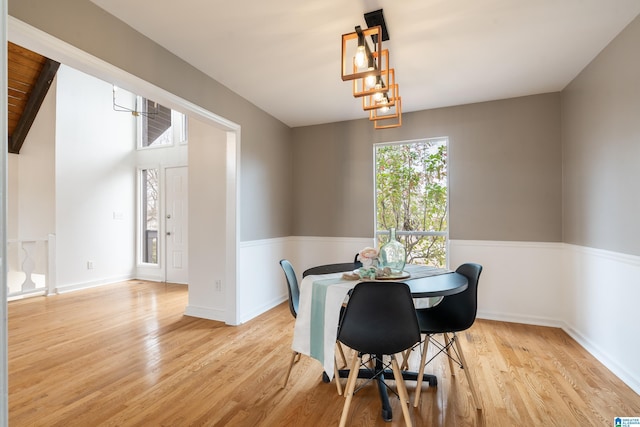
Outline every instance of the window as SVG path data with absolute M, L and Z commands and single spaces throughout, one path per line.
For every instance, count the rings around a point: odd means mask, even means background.
M 142 243 L 141 258 L 143 263 L 158 264 L 158 249 L 159 201 L 159 169 L 141 169 L 141 214 L 142 223 L 140 240 Z
M 181 143 L 186 143 L 186 116 L 176 111 L 145 98 L 139 97 L 137 105 L 142 105 L 144 114 L 138 115 L 138 148 L 152 148 L 172 145 L 176 142 Z
M 376 237 L 381 247 L 388 239 L 388 230 L 396 227 L 398 240 L 405 245 L 408 263 L 425 264 L 441 267 L 447 267 L 448 214 L 447 138 L 439 138 L 407 143 L 375 145 Z

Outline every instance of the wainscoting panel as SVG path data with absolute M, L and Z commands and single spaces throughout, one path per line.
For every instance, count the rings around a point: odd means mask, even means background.
M 450 240 L 450 268 L 455 270 L 458 265 L 467 262 L 475 262 L 484 266 L 479 284 L 478 299 L 478 317 L 488 319 L 558 327 L 563 326 L 563 312 L 566 307 L 565 283 L 566 277 L 563 271 L 563 245 L 559 243 L 528 242 L 474 241 Z
M 237 260 L 237 295 L 238 319 L 243 323 L 259 315 L 285 301 L 288 297 L 285 279 L 278 261 L 289 256 L 290 238 L 276 238 L 256 241 L 243 242 L 239 243 L 239 252 Z
M 565 289 L 568 303 L 564 313 L 566 325 L 565 330 L 585 348 L 635 391 L 640 394 L 640 302 L 640 257 L 565 244 L 565 270 L 570 280 L 566 280 Z

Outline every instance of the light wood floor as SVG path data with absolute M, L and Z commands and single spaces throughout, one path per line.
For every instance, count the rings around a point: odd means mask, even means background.
M 50 297 L 41 297 L 9 303 L 9 421 L 11 426 L 325 426 L 338 425 L 343 402 L 333 384 L 322 383 L 320 363 L 304 356 L 294 368 L 287 389 L 281 389 L 282 376 L 288 367 L 294 321 L 285 303 L 242 326 L 230 327 L 218 322 L 183 316 L 187 295 L 186 286 L 133 281 Z M 424 387 L 420 407 L 410 409 L 414 426 L 612 426 L 614 416 L 640 416 L 640 397 L 559 329 L 479 320 L 468 332 L 459 335 L 485 408 L 476 413 L 463 372 L 452 378 L 445 359 L 441 357 L 428 368 L 438 376 L 437 388 Z M 369 385 L 354 396 L 349 424 L 355 426 L 404 426 L 398 401 L 393 400 L 394 420 L 387 424 L 380 418 L 380 406 L 375 386 Z M 406 383 L 412 400 L 415 383 Z

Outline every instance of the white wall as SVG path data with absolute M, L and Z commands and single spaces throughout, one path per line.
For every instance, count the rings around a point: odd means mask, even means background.
M 33 240 L 46 240 L 49 233 L 55 232 L 55 121 L 56 85 L 54 81 L 22 146 L 20 154 L 9 154 L 8 183 L 8 239 Z
M 19 163 L 19 155 L 9 153 L 7 159 L 7 171 L 6 175 L 7 179 L 7 195 L 6 200 L 7 218 L 7 239 L 18 239 L 19 213 L 19 187 L 18 178 L 20 161 Z
M 18 174 L 19 192 L 19 217 L 18 238 L 22 240 L 35 239 L 46 239 L 48 234 L 55 231 L 55 150 L 56 104 L 57 89 L 54 81 L 42 105 L 19 154 L 19 161 L 20 165 Z
M 231 290 L 226 280 L 226 264 L 228 255 L 225 250 L 227 234 L 226 204 L 227 172 L 226 152 L 227 136 L 225 132 L 190 117 L 188 130 L 189 138 L 189 238 L 189 299 L 186 314 L 215 320 L 228 321 L 227 293 Z M 215 285 L 219 279 L 220 286 Z
M 56 282 L 60 291 L 112 282 L 130 278 L 134 276 L 135 196 L 135 130 L 133 118 L 130 114 L 112 111 L 112 85 L 65 66 L 60 66 L 57 77 L 57 114 L 55 134 L 56 146 L 56 192 L 57 278 Z M 88 261 L 93 261 L 94 269 L 88 269 Z

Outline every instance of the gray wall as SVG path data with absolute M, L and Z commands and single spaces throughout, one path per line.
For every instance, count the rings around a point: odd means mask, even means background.
M 562 93 L 562 133 L 564 162 L 563 241 L 573 244 L 635 255 L 640 255 L 640 19 L 636 18 L 615 40 L 596 57 Z
M 367 237 L 373 235 L 374 222 L 373 165 L 373 143 L 393 142 L 445 136 L 449 138 L 450 202 L 450 235 L 451 239 L 561 242 L 561 183 L 560 94 L 553 93 L 404 114 L 401 128 L 374 131 L 371 122 L 364 120 L 334 123 L 293 129 L 294 175 L 294 235 Z
M 207 76 L 87 0 L 10 0 L 8 7 L 8 14 L 22 21 L 149 82 L 242 126 L 241 143 L 241 184 L 240 205 L 241 219 L 240 240 L 244 241 L 265 238 L 291 235 L 291 198 L 288 190 L 291 182 L 290 155 L 291 132 L 290 128 Z

